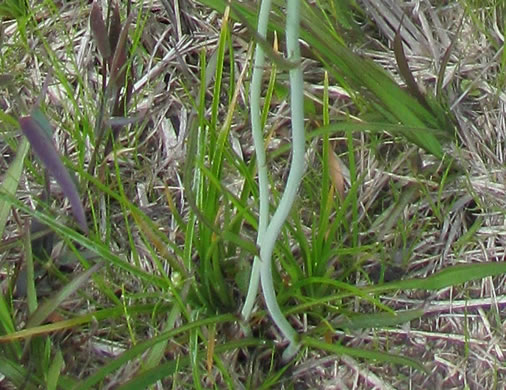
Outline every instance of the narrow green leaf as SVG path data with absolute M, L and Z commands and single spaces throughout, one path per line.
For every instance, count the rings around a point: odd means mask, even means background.
M 0 294 L 0 331 L 4 334 L 9 334 L 15 332 L 15 328 L 14 323 L 10 314 L 9 308 L 3 294 Z
M 41 381 L 31 372 L 18 363 L 11 360 L 7 359 L 3 356 L 0 356 L 0 373 L 10 380 L 14 384 L 20 389 L 24 389 L 29 390 L 40 388 L 35 386 L 34 382 L 42 386 Z
M 408 310 L 395 312 L 394 314 L 387 312 L 383 312 L 367 314 L 361 314 L 347 318 L 341 319 L 331 324 L 335 327 L 342 329 L 362 329 L 390 327 L 403 324 L 418 318 L 424 315 L 424 309 L 417 309 L 415 310 Z
M 124 309 L 120 306 L 115 307 L 92 312 L 70 319 L 33 327 L 17 331 L 4 336 L 0 336 L 0 343 L 11 343 L 15 340 L 27 339 L 34 336 L 41 335 L 68 329 L 77 326 L 90 323 L 90 322 L 95 321 L 108 320 L 124 316 Z M 129 307 L 129 312 L 132 314 L 152 314 L 154 309 L 153 305 L 148 305 L 134 305 Z M 157 313 L 163 314 L 173 307 L 168 305 L 160 305 L 156 307 Z
M 64 362 L 62 353 L 60 349 L 58 349 L 49 368 L 47 378 L 47 390 L 57 390 L 58 381 L 61 372 L 63 368 Z
M 471 281 L 480 279 L 491 276 L 496 276 L 506 274 L 506 262 L 493 262 L 489 263 L 465 264 L 448 267 L 426 278 L 420 278 L 397 281 L 376 286 L 367 287 L 364 291 L 369 292 L 379 292 L 393 290 L 421 289 L 430 290 L 437 290 Z
M 37 307 L 37 295 L 35 287 L 35 277 L 34 264 L 32 252 L 30 230 L 27 230 L 25 237 L 25 248 L 24 248 L 26 272 L 26 291 L 27 295 L 28 311 L 29 315 L 31 315 L 36 311 Z
M 346 347 L 338 344 L 331 344 L 309 337 L 303 337 L 301 341 L 302 344 L 310 347 L 340 355 L 345 355 L 363 359 L 389 363 L 404 366 L 408 366 L 423 372 L 427 372 L 427 369 L 417 361 L 412 359 L 401 356 L 383 352 Z
M 13 196 L 16 192 L 23 168 L 24 159 L 29 149 L 29 144 L 27 140 L 23 138 L 18 148 L 15 159 L 7 170 L 3 181 L 0 187 L 0 192 Z M 2 200 L 0 203 L 0 238 L 2 238 L 11 206 L 9 202 Z

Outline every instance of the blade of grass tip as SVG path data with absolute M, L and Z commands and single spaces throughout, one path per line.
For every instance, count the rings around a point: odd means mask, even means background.
M 29 116 L 20 119 L 19 123 L 24 134 L 30 143 L 34 151 L 37 156 L 48 170 L 55 178 L 65 195 L 69 200 L 72 207 L 73 214 L 84 233 L 88 234 L 88 227 L 86 221 L 85 213 L 76 186 L 69 173 L 63 164 L 53 143 L 39 124 L 40 123 Z
M 23 169 L 24 160 L 29 149 L 29 142 L 24 137 L 19 146 L 14 160 L 7 170 L 3 181 L 0 187 L 0 192 L 13 196 L 16 192 Z M 2 237 L 5 228 L 11 205 L 6 201 L 0 201 L 0 238 Z
M 217 51 L 217 64 L 215 74 L 215 82 L 213 92 L 213 96 L 211 112 L 211 122 L 210 126 L 214 129 L 217 128 L 218 114 L 218 110 L 220 103 L 220 98 L 222 83 L 221 83 L 223 74 L 224 62 L 226 43 L 228 37 L 229 25 L 229 16 L 230 8 L 227 6 L 223 15 Z
M 107 61 L 111 55 L 111 47 L 105 24 L 103 18 L 102 9 L 98 2 L 94 0 L 90 14 L 90 26 L 92 34 L 101 55 Z

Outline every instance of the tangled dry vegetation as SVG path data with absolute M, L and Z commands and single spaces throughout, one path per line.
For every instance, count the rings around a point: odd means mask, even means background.
M 442 87 L 447 92 L 449 106 L 458 126 L 457 142 L 447 146 L 445 159 L 452 159 L 465 173 L 446 182 L 449 173 L 439 161 L 406 142 L 386 135 L 379 137 L 363 133 L 353 134 L 357 175 L 363 179 L 358 189 L 359 214 L 357 224 L 368 228 L 359 232 L 359 239 L 365 243 L 381 241 L 383 250 L 356 256 L 364 272 L 355 272 L 357 286 L 378 278 L 378 264 L 386 264 L 385 279 L 424 277 L 451 265 L 505 260 L 506 161 L 506 112 L 504 36 L 504 4 L 477 5 L 470 2 L 360 0 L 359 4 L 367 17 L 361 21 L 362 38 L 348 45 L 385 68 L 400 83 L 393 46 L 396 27 L 402 22 L 404 28 L 400 31 L 411 70 L 422 90 L 435 90 L 440 65 L 449 46 L 451 50 Z M 383 327 L 354 331 L 338 331 L 337 338 L 347 346 L 379 349 L 420 360 L 430 369 L 428 374 L 397 366 L 362 361 L 346 356 L 332 356 L 316 350 L 307 350 L 277 385 L 285 388 L 366 389 L 501 389 L 506 379 L 505 360 L 506 348 L 504 307 L 506 303 L 505 276 L 500 276 L 429 293 L 407 290 L 380 297 L 393 310 L 423 308 L 424 316 L 400 327 Z M 136 56 L 131 117 L 142 116 L 142 125 L 119 134 L 117 156 L 123 156 L 118 166 L 125 195 L 160 226 L 170 240 L 183 246 L 183 236 L 167 203 L 167 187 L 182 216 L 188 208 L 183 187 L 187 129 L 196 114 L 188 97 L 196 97 L 200 86 L 199 56 L 202 51 L 211 59 L 218 43 L 222 15 L 194 1 L 160 1 L 132 3 L 132 9 L 141 9 L 148 14 Z M 46 95 L 55 118 L 60 115 L 62 124 L 74 123 L 74 132 L 94 121 L 102 81 L 98 69 L 97 55 L 88 26 L 90 8 L 79 1 L 67 1 L 40 15 L 39 33 L 27 35 L 28 51 L 4 51 L 18 35 L 15 22 L 3 22 L 3 60 L 25 79 L 19 94 L 27 106 L 32 105 L 51 67 L 54 74 Z M 128 347 L 132 335 L 109 327 L 104 322 L 81 333 L 62 335 L 67 372 L 83 378 Z M 96 204 L 97 228 L 116 253 L 128 253 L 134 240 L 138 258 L 144 271 L 158 273 L 138 230 L 129 238 L 120 204 Z M 248 93 L 246 81 L 240 89 L 230 137 L 236 152 L 248 161 L 253 155 L 248 116 Z M 273 151 L 286 142 L 289 110 L 285 96 L 274 100 L 266 127 L 272 131 L 267 150 Z M 222 82 L 225 86 L 251 65 L 251 37 L 243 25 L 234 23 L 233 34 L 235 75 L 225 74 Z M 269 356 L 255 357 L 257 364 L 240 362 L 245 356 L 230 358 L 232 382 L 240 385 L 252 370 L 259 369 L 251 383 L 263 380 L 262 370 L 269 370 Z M 307 98 L 320 106 L 324 73 L 318 62 L 309 57 L 303 61 Z M 92 148 L 79 151 L 62 126 L 56 129 L 56 142 L 70 160 L 90 161 Z M 331 84 L 331 115 L 353 114 L 353 106 L 345 91 Z M 343 195 L 349 189 L 346 176 L 346 137 L 337 133 L 333 139 L 339 169 L 343 179 Z M 22 180 L 18 194 L 23 199 L 35 204 L 31 197 L 41 189 L 33 171 Z M 143 293 L 135 280 L 126 280 L 120 273 L 107 275 L 119 295 L 125 291 Z M 320 147 L 317 140 L 308 145 L 308 180 L 319 173 L 317 153 Z M 300 201 L 301 215 L 310 236 L 314 206 L 304 200 L 305 186 Z M 107 389 L 126 381 L 139 362 L 135 362 L 108 381 Z M 191 388 L 191 372 L 183 370 L 171 384 L 176 388 Z M 0 107 L 10 113 L 15 100 L 10 92 L 0 97 Z M 63 309 L 73 311 L 84 310 L 82 298 L 66 302 Z M 287 174 L 281 163 L 273 162 L 272 173 L 282 181 Z M 6 170 L 11 161 L 8 145 L 2 145 L 2 167 Z M 222 120 L 227 113 L 229 97 L 224 95 L 219 110 Z M 226 186 L 233 191 L 240 178 L 232 176 L 224 178 Z M 14 237 L 19 226 L 14 217 L 8 225 L 8 236 Z M 14 264 L 21 254 L 10 252 L 0 261 Z M 202 385 L 221 383 L 211 370 Z M 355 312 L 368 312 L 371 308 L 357 299 Z M 143 337 L 157 334 L 147 320 Z M 75 107 L 67 97 L 71 90 L 81 104 Z M 320 122 L 316 115 L 308 120 L 314 131 Z M 180 349 L 175 340 L 172 351 Z M 265 334 L 276 335 L 274 328 Z M 305 326 L 301 315 L 300 330 Z

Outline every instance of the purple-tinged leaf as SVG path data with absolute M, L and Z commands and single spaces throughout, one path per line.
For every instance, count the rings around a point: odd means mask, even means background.
M 110 82 L 114 88 L 118 89 L 124 84 L 126 73 L 127 47 L 127 41 L 129 29 L 131 22 L 133 18 L 133 14 L 130 14 L 122 28 L 115 50 L 113 58 L 111 64 L 111 73 Z
M 102 10 L 100 6 L 97 1 L 94 1 L 92 7 L 90 15 L 90 28 L 100 53 L 105 60 L 109 59 L 112 53 L 105 24 L 103 18 L 102 14 Z
M 52 143 L 53 132 L 53 128 L 47 118 L 40 109 L 39 107 L 34 107 L 31 112 L 31 117 L 44 132 L 44 133 L 50 141 Z
M 111 51 L 114 52 L 116 48 L 122 28 L 121 24 L 121 20 L 119 8 L 118 3 L 114 0 L 111 4 L 112 8 L 109 31 L 109 40 Z
M 19 122 L 24 135 L 25 135 L 29 141 L 36 155 L 44 165 L 50 174 L 54 176 L 66 197 L 68 198 L 72 207 L 72 212 L 83 232 L 88 233 L 88 227 L 86 221 L 85 213 L 75 184 L 60 158 L 56 149 L 52 141 L 36 120 L 30 116 L 20 118 Z

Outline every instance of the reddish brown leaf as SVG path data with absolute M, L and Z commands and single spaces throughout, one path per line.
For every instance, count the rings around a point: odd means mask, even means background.
M 133 18 L 133 14 L 130 14 L 125 23 L 121 31 L 115 50 L 114 55 L 112 59 L 111 66 L 111 73 L 110 82 L 114 88 L 118 89 L 124 84 L 126 72 L 127 48 L 127 41 L 129 29 L 131 22 Z
M 111 50 L 115 51 L 119 38 L 121 31 L 121 19 L 120 14 L 119 7 L 117 2 L 114 2 L 110 5 L 112 6 L 112 10 L 110 22 L 109 33 L 109 39 Z
M 93 37 L 96 43 L 100 53 L 105 60 L 109 59 L 111 55 L 111 49 L 105 24 L 103 18 L 102 14 L 102 10 L 100 6 L 96 0 L 92 6 L 90 17 L 90 26 Z

